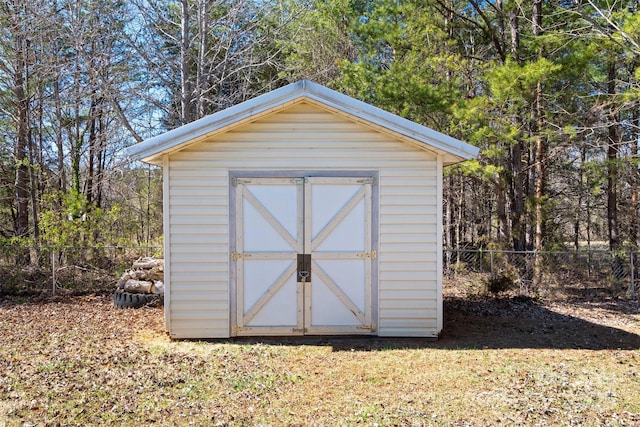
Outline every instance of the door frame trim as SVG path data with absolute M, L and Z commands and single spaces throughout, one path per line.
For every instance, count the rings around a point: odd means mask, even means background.
M 230 170 L 228 174 L 229 220 L 229 305 L 229 333 L 232 337 L 238 335 L 236 321 L 237 317 L 237 261 L 230 255 L 236 251 L 236 221 L 237 217 L 236 208 L 236 192 L 234 188 L 234 181 L 239 178 L 296 178 L 321 177 L 370 178 L 374 180 L 371 189 L 372 216 L 371 225 L 372 229 L 371 240 L 371 249 L 379 254 L 379 170 Z M 378 325 L 378 311 L 379 257 L 371 262 L 371 323 Z M 377 336 L 377 329 L 370 334 Z M 281 333 L 274 333 L 280 336 Z

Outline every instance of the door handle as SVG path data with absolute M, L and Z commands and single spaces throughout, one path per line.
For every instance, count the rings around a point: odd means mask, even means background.
M 297 274 L 298 282 L 311 282 L 311 254 L 297 254 Z

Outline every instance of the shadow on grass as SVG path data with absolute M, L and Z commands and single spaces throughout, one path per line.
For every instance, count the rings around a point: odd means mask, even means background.
M 334 351 L 379 351 L 383 350 L 420 348 L 449 349 L 572 349 L 595 350 L 640 350 L 640 336 L 615 327 L 607 326 L 569 315 L 556 312 L 532 300 L 517 298 L 472 300 L 451 298 L 444 301 L 444 330 L 438 340 L 419 338 L 345 337 L 285 337 L 263 338 L 238 338 L 232 341 L 236 343 L 282 345 L 310 345 L 331 346 Z M 632 302 L 626 310 L 616 307 L 616 311 L 631 314 L 637 313 L 637 302 Z
M 438 344 L 444 347 L 467 348 L 518 348 L 609 350 L 633 350 L 640 349 L 640 335 L 626 331 L 620 328 L 606 325 L 571 315 L 557 312 L 532 300 L 517 298 L 477 300 L 450 299 L 445 302 L 445 328 Z M 622 321 L 631 321 L 627 315 L 639 314 L 637 302 L 622 301 L 618 304 L 611 302 L 607 303 L 599 302 L 580 305 L 584 309 L 602 309 L 605 303 L 608 312 L 615 312 L 615 319 Z M 590 314 L 604 316 L 606 312 L 593 310 Z M 576 301 L 565 306 L 579 306 Z

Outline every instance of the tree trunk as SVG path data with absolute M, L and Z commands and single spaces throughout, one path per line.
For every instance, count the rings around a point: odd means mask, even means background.
M 105 151 L 106 147 L 106 137 L 104 105 L 104 98 L 101 103 L 101 107 L 98 112 L 98 128 L 95 154 L 96 158 L 95 165 L 96 168 L 94 177 L 95 181 L 94 186 L 94 203 L 97 208 L 102 208 L 102 201 L 104 181 L 104 176 L 106 155 Z
M 206 111 L 204 94 L 206 90 L 206 81 L 207 81 L 205 68 L 207 51 L 208 51 L 208 38 L 209 0 L 199 0 L 198 9 L 199 45 L 198 43 L 198 57 L 196 81 L 196 94 L 197 114 L 198 118 L 204 117 Z
M 14 86 L 15 101 L 16 105 L 17 131 L 16 142 L 14 148 L 14 153 L 16 164 L 15 195 L 16 197 L 16 212 L 15 235 L 18 237 L 27 237 L 29 233 L 29 218 L 28 171 L 27 167 L 28 159 L 27 155 L 29 123 L 28 122 L 28 98 L 25 90 L 26 80 L 26 67 L 27 69 L 25 41 L 18 37 L 16 41 L 15 52 L 16 56 L 15 63 Z M 16 35 L 20 29 L 16 28 Z M 14 26 L 18 27 L 19 23 Z
M 189 59 L 190 51 L 190 39 L 189 24 L 190 24 L 188 0 L 181 0 L 181 34 L 180 55 L 181 67 L 180 65 L 181 79 L 181 123 L 185 124 L 193 121 L 192 106 L 192 91 L 190 79 L 190 63 Z
M 92 96 L 91 104 L 89 112 L 89 134 L 88 138 L 89 152 L 85 184 L 85 192 L 89 206 L 93 202 L 94 188 L 94 168 L 96 153 L 95 154 L 96 142 L 96 123 L 97 119 L 95 93 Z
M 535 100 L 535 104 L 533 107 L 533 120 L 535 127 L 536 134 L 535 180 L 535 220 L 534 247 L 537 252 L 543 249 L 545 217 L 544 207 L 546 191 L 546 171 L 545 164 L 547 153 L 547 146 L 546 139 L 542 133 L 544 122 L 543 108 L 542 104 L 543 91 L 541 82 L 539 80 L 536 87 Z M 535 0 L 533 4 L 532 19 L 532 28 L 534 36 L 540 36 L 542 33 L 542 0 Z M 541 50 L 539 57 L 543 55 Z
M 40 168 L 34 167 L 36 165 L 41 166 L 42 164 L 41 160 L 38 155 L 41 151 L 36 145 L 32 133 L 30 133 L 28 138 L 29 158 L 30 165 L 28 171 L 30 187 L 29 192 L 31 200 L 31 217 L 34 242 L 35 245 L 39 245 L 40 236 L 39 221 L 39 200 L 40 188 L 39 184 L 41 181 L 39 172 Z M 41 101 L 38 107 L 39 123 L 42 123 L 42 111 L 43 107 Z M 32 257 L 32 262 L 37 259 L 37 257 Z M 42 135 L 41 131 L 38 135 Z
M 524 208 L 525 192 L 523 180 L 522 157 L 523 146 L 522 142 L 518 142 L 512 147 L 511 154 L 512 177 L 511 192 L 511 229 L 513 249 L 516 251 L 524 251 L 526 248 L 526 237 L 524 219 Z
M 455 238 L 454 215 L 453 202 L 454 204 L 453 189 L 453 183 L 454 177 L 450 175 L 447 179 L 446 211 L 445 212 L 445 246 L 456 249 L 454 245 Z
M 630 211 L 630 235 L 629 237 L 634 250 L 638 250 L 639 219 L 638 221 L 639 209 L 639 197 L 638 199 L 640 188 L 640 172 L 639 165 L 632 161 L 632 167 L 630 181 L 631 202 Z M 632 112 L 632 123 L 634 126 L 631 132 L 633 136 L 631 144 L 632 159 L 637 159 L 640 154 L 640 109 L 637 105 Z
M 609 122 L 607 128 L 608 132 L 607 163 L 607 217 L 609 244 L 610 250 L 614 251 L 618 249 L 619 245 L 618 215 L 617 192 L 618 170 L 618 127 L 617 112 L 612 105 L 608 118 Z M 616 63 L 610 62 L 608 70 L 608 94 L 612 96 L 616 94 L 616 85 L 615 81 L 616 75 Z
M 74 67 L 73 100 L 74 102 L 73 123 L 69 125 L 68 133 L 71 159 L 71 170 L 72 188 L 77 194 L 81 194 L 81 178 L 80 173 L 81 153 L 83 142 L 84 134 L 81 130 L 81 122 L 82 118 L 81 109 L 82 100 L 81 89 L 81 75 L 80 64 L 76 63 Z
M 539 251 L 543 251 L 545 231 L 545 219 L 546 171 L 545 165 L 547 153 L 547 144 L 545 136 L 542 133 L 544 127 L 543 102 L 543 90 L 541 81 L 537 81 L 532 120 L 534 126 L 535 134 L 535 214 L 534 237 L 534 248 L 536 252 L 534 268 L 534 283 L 536 289 L 541 286 L 543 279 L 543 258 Z M 542 33 L 542 0 L 534 0 L 532 11 L 532 32 L 535 37 L 539 37 Z M 538 57 L 543 58 L 543 50 L 541 48 Z
M 523 148 L 523 142 L 519 141 L 512 146 L 510 152 L 511 184 L 509 188 L 510 193 L 511 211 L 511 237 L 513 250 L 522 251 L 526 249 L 526 230 L 523 222 L 525 193 L 522 164 Z M 511 37 L 510 49 L 512 58 L 518 61 L 519 44 L 520 40 L 519 33 L 519 25 L 518 12 L 516 8 L 509 9 L 509 26 Z M 512 119 L 515 127 L 519 127 L 522 119 L 516 115 Z
M 511 38 L 510 42 L 511 54 L 513 59 L 518 60 L 518 54 L 520 38 L 519 35 L 519 26 L 518 13 L 516 8 L 512 8 L 509 12 L 509 25 Z
M 582 145 L 580 153 L 580 162 L 578 182 L 578 200 L 576 204 L 574 230 L 574 246 L 576 251 L 579 251 L 580 241 L 581 212 L 583 203 L 583 199 L 586 200 L 585 209 L 588 213 L 588 195 L 586 198 L 585 196 L 588 186 L 585 180 L 584 166 L 586 161 L 586 147 Z
M 58 189 L 63 193 L 66 193 L 66 177 L 64 163 L 64 152 L 62 118 L 62 111 L 60 95 L 60 86 L 57 75 L 53 84 L 54 91 L 55 111 L 56 119 L 59 124 L 56 128 L 56 136 L 57 158 Z
M 497 184 L 493 187 L 496 193 L 496 207 L 498 223 L 497 239 L 501 244 L 505 244 L 509 241 L 510 235 L 509 230 L 507 210 L 507 197 L 505 189 L 502 185 Z

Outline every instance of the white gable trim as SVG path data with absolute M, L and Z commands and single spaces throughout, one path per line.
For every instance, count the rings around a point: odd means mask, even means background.
M 425 149 L 435 151 L 445 155 L 446 159 L 445 163 L 453 163 L 477 157 L 479 152 L 478 148 L 446 135 L 320 85 L 306 80 L 301 80 L 208 116 L 129 147 L 126 151 L 131 159 L 159 164 L 161 155 L 184 148 L 186 144 L 192 144 L 207 136 L 229 129 L 306 100 L 347 116 L 366 125 L 400 136 L 402 140 L 414 140 Z

